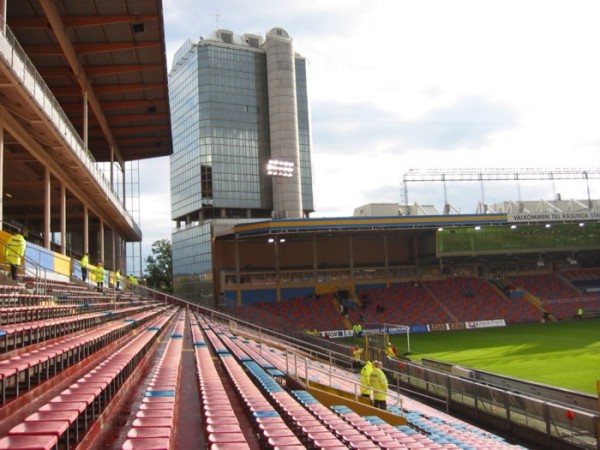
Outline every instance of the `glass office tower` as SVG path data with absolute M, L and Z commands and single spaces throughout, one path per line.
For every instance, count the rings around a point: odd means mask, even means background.
M 171 216 L 177 227 L 172 234 L 174 290 L 177 295 L 191 299 L 213 299 L 211 242 L 213 235 L 238 223 L 270 219 L 307 217 L 313 209 L 311 154 L 305 59 L 293 51 L 292 41 L 285 30 L 275 27 L 264 36 L 246 34 L 238 36 L 227 30 L 219 30 L 206 39 L 202 38 L 197 42 L 188 41 L 176 52 L 169 78 L 169 85 L 174 151 L 170 161 L 171 179 Z M 285 173 L 266 170 L 274 165 L 285 168 Z

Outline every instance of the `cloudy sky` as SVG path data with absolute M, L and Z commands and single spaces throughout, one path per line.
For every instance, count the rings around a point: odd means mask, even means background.
M 293 39 L 295 50 L 307 58 L 309 99 L 311 112 L 315 217 L 351 216 L 355 207 L 371 202 L 401 202 L 402 175 L 410 169 L 509 168 L 597 168 L 600 151 L 600 32 L 600 3 L 596 0 L 326 0 L 163 0 L 168 63 L 170 67 L 173 54 L 187 38 L 195 41 L 220 27 L 238 33 L 264 34 L 273 27 L 283 27 Z M 527 184 L 503 183 L 463 183 L 447 183 L 447 200 L 463 213 L 474 213 L 482 195 L 487 203 L 520 198 L 524 200 L 551 199 L 559 192 L 563 198 L 587 198 L 585 182 L 549 182 Z M 142 225 L 145 248 L 157 239 L 170 238 L 168 159 L 160 159 L 142 164 Z M 438 183 L 408 183 L 408 203 L 432 204 L 442 211 L 444 201 L 443 186 Z M 598 181 L 590 182 L 591 196 L 600 198 L 600 187 Z

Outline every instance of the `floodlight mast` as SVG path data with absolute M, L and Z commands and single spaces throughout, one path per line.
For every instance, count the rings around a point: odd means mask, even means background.
M 450 209 L 447 197 L 446 186 L 447 181 L 479 181 L 481 185 L 482 204 L 485 204 L 484 181 L 517 181 L 518 193 L 521 202 L 519 181 L 570 180 L 585 180 L 587 186 L 588 202 L 588 208 L 592 210 L 592 203 L 589 190 L 589 179 L 600 180 L 600 168 L 587 169 L 579 168 L 546 169 L 538 168 L 498 168 L 494 169 L 486 168 L 451 168 L 449 169 L 411 169 L 403 175 L 403 185 L 402 194 L 405 205 L 408 205 L 408 182 L 442 182 L 444 189 L 444 214 L 449 214 Z

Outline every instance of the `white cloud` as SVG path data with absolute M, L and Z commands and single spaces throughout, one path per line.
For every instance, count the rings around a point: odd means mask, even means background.
M 308 82 L 312 116 L 315 216 L 351 216 L 355 207 L 366 202 L 401 201 L 400 188 L 403 173 L 411 168 L 512 167 L 596 167 L 600 154 L 600 82 L 600 66 L 596 58 L 600 29 L 596 23 L 600 10 L 597 0 L 560 1 L 556 0 L 452 0 L 389 1 L 385 0 L 301 0 L 290 2 L 267 0 L 250 3 L 244 0 L 164 0 L 166 39 L 169 65 L 174 53 L 186 39 L 195 40 L 219 27 L 239 33 L 265 33 L 276 25 L 287 30 L 294 40 L 295 49 L 308 59 Z M 521 186 L 522 199 L 564 191 L 563 198 L 586 195 L 582 180 L 571 185 L 540 183 L 535 187 Z M 472 213 L 481 197 L 481 186 L 469 184 L 447 187 L 451 203 L 460 203 L 462 212 Z M 427 183 L 409 186 L 409 200 L 443 206 L 443 186 Z M 516 199 L 519 189 L 514 183 L 500 187 L 486 186 L 486 201 Z M 141 221 L 146 236 L 156 236 L 150 227 L 163 222 L 159 216 Z M 167 197 L 155 191 L 145 201 L 155 210 Z M 168 193 L 168 171 L 160 171 L 152 180 L 154 185 L 164 176 Z M 600 196 L 595 180 L 590 185 L 591 195 Z M 160 214 L 171 216 L 167 205 Z

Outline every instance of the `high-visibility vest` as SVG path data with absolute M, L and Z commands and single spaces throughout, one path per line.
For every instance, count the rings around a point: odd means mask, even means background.
M 26 242 L 23 236 L 19 233 L 18 233 L 10 237 L 10 238 L 6 244 L 5 249 L 5 254 L 6 260 L 9 264 L 17 266 L 21 266 L 21 261 L 25 254 Z
M 105 272 L 103 266 L 99 265 L 94 269 L 94 276 L 96 283 L 104 282 L 105 274 Z
M 371 372 L 370 377 L 370 385 L 373 390 L 373 395 L 375 400 L 386 401 L 387 397 L 388 384 L 387 379 L 384 373 L 380 368 L 374 367 Z
M 361 395 L 370 395 L 370 376 L 373 368 L 371 363 L 372 362 L 368 361 L 361 370 Z

